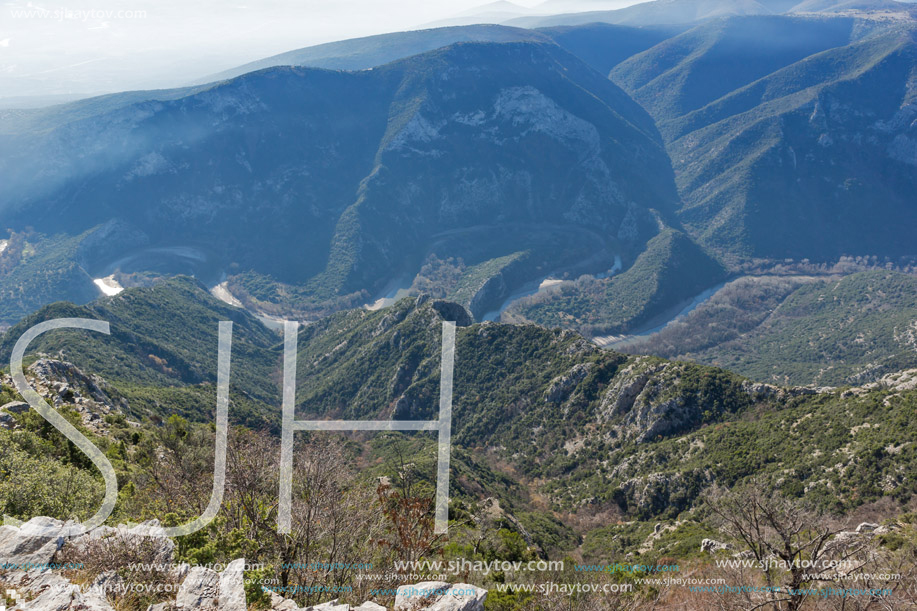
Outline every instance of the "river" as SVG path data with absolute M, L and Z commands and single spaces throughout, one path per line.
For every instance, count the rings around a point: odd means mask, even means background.
M 497 321 L 503 313 L 515 302 L 524 297 L 537 294 L 543 292 L 552 287 L 562 283 L 565 280 L 549 275 L 543 278 L 526 283 L 520 287 L 504 300 L 499 309 L 485 313 L 480 320 L 485 321 Z M 592 275 L 593 278 L 600 279 L 609 277 L 621 270 L 623 264 L 620 256 L 616 254 L 613 266 L 607 271 Z
M 648 336 L 660 331 L 676 320 L 686 315 L 704 303 L 725 286 L 726 282 L 723 282 L 707 289 L 648 322 L 644 328 L 633 333 L 627 334 L 600 336 L 593 337 L 592 341 L 601 347 L 616 348 L 622 348 L 633 342 L 639 338 Z

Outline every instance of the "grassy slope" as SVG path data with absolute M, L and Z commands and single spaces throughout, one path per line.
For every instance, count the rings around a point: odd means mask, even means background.
M 915 331 L 917 324 L 917 277 L 900 273 L 875 271 L 855 274 L 839 279 L 810 282 L 793 289 L 790 281 L 772 289 L 770 299 L 765 290 L 758 303 L 748 302 L 739 294 L 725 296 L 693 312 L 681 323 L 632 350 L 692 360 L 728 368 L 755 379 L 785 384 L 841 385 L 869 381 L 890 372 L 917 366 Z M 737 311 L 746 317 L 747 324 L 735 325 Z M 703 339 L 711 339 L 710 345 L 704 345 Z

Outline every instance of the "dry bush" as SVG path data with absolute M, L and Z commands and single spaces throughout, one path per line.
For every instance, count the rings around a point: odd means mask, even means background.
M 171 545 L 165 544 L 164 539 L 134 535 L 118 529 L 112 529 L 101 535 L 85 536 L 64 546 L 56 556 L 55 563 L 81 565 L 79 569 L 67 572 L 68 578 L 74 583 L 87 587 L 98 587 L 102 595 L 118 610 L 143 609 L 152 604 L 173 599 L 179 583 L 178 574 L 172 570 L 171 557 Z

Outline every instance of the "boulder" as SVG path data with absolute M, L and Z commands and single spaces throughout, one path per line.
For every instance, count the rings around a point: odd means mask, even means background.
M 21 594 L 25 594 L 29 600 L 16 606 L 17 611 L 114 611 L 104 597 L 92 592 L 85 594 L 81 593 L 79 587 L 72 584 L 65 578 L 58 573 L 50 571 L 15 571 L 4 576 L 5 583 Z
M 386 611 L 386 607 L 370 601 L 366 601 L 361 605 L 352 609 L 352 611 Z
M 194 567 L 189 571 L 188 575 L 179 588 L 175 603 L 175 607 L 179 610 L 188 611 L 204 611 L 217 610 L 220 584 L 220 574 L 206 567 Z
M 237 559 L 229 564 L 220 576 L 219 589 L 219 609 L 222 611 L 246 611 L 247 607 L 246 596 L 244 586 L 244 579 L 245 559 Z
M 430 603 L 434 602 L 443 596 L 445 592 L 450 586 L 448 582 L 430 581 L 412 585 L 398 586 L 396 593 L 396 598 L 394 606 L 394 611 L 413 611 Z
M 66 523 L 46 517 L 35 517 L 19 527 L 9 526 L 0 526 L 0 562 L 11 568 L 29 569 L 50 563 L 54 555 L 68 538 L 82 531 L 80 526 L 72 522 Z
M 23 413 L 29 410 L 30 406 L 28 403 L 20 401 L 12 401 L 0 406 L 0 411 L 9 413 L 10 414 L 18 414 Z
M 451 584 L 444 582 L 422 582 L 415 585 L 401 586 L 397 589 L 394 611 L 415 611 L 419 610 L 428 611 L 483 611 L 487 591 L 469 584 Z
M 273 591 L 269 591 L 271 608 L 274 611 L 297 611 L 300 609 L 293 600 L 287 599 Z
M 452 585 L 449 592 L 431 605 L 426 607 L 424 611 L 484 611 L 484 603 L 487 595 L 487 591 L 472 585 L 459 583 Z
M 169 573 L 170 576 L 174 582 L 178 583 L 183 581 L 187 576 L 191 569 L 191 566 L 187 563 L 182 563 L 176 566 L 173 566 Z

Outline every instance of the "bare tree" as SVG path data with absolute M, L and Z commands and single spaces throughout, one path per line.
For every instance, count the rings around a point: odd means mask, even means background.
M 273 563 L 282 592 L 310 603 L 320 599 L 337 598 L 335 593 L 348 591 L 360 566 L 370 564 L 373 556 L 372 542 L 381 536 L 383 523 L 369 482 L 355 474 L 337 443 L 326 436 L 301 437 L 297 443 L 294 459 L 291 531 L 285 534 L 277 532 L 279 476 L 279 447 L 274 439 L 265 434 L 241 430 L 233 432 L 232 447 L 227 464 L 227 497 L 223 507 L 228 517 L 228 528 L 244 531 L 250 557 Z
M 744 588 L 742 593 L 746 600 L 745 609 L 771 608 L 775 611 L 793 611 L 800 609 L 810 595 L 808 586 L 813 582 L 810 576 L 832 554 L 827 544 L 841 529 L 831 525 L 831 521 L 807 507 L 787 499 L 761 482 L 754 482 L 739 491 L 710 493 L 706 500 L 706 506 L 718 519 L 724 532 L 742 543 L 757 567 L 756 573 L 764 583 L 762 588 Z

